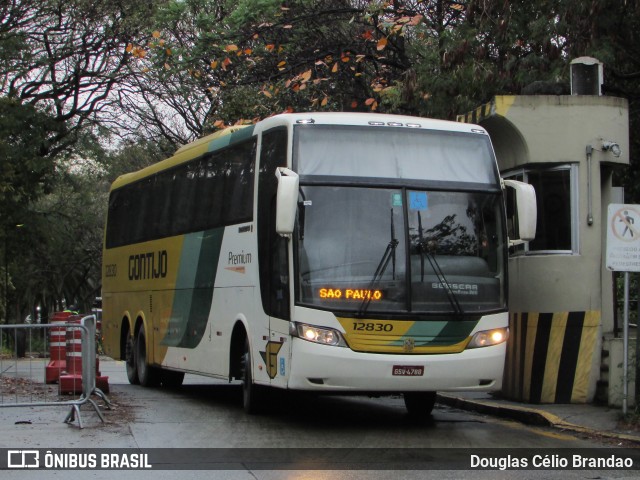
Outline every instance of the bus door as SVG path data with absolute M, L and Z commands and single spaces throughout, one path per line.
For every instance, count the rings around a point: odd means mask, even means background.
M 260 293 L 264 312 L 269 323 L 269 336 L 258 347 L 272 386 L 286 387 L 289 368 L 290 351 L 291 347 L 289 337 L 291 266 L 289 260 L 289 252 L 291 240 L 278 235 L 275 228 L 276 206 L 276 198 L 278 183 L 275 173 L 277 168 L 287 165 L 288 151 L 288 135 L 286 127 L 277 127 L 262 134 L 260 145 L 260 154 L 258 184 L 258 205 L 257 212 L 259 272 Z
M 274 246 L 272 269 L 272 280 L 270 286 L 270 301 L 269 332 L 270 336 L 267 348 L 268 357 L 266 363 L 272 386 L 286 387 L 288 379 L 291 345 L 291 339 L 289 334 L 290 304 L 290 292 L 291 274 L 289 270 L 288 239 L 278 236 Z

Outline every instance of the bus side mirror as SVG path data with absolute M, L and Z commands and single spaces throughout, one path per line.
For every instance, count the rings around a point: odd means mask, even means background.
M 288 168 L 282 167 L 278 167 L 275 174 L 278 180 L 278 184 L 276 200 L 276 232 L 282 236 L 290 237 L 293 233 L 295 222 L 299 190 L 299 178 L 297 174 Z
M 532 185 L 514 180 L 504 180 L 505 187 L 513 189 L 515 196 L 515 217 L 518 234 L 518 238 L 509 241 L 509 246 L 514 246 L 535 239 L 537 218 L 537 207 L 535 190 Z

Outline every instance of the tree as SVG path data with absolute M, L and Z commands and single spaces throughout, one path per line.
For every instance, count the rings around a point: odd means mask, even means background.
M 134 140 L 142 137 L 148 140 L 171 145 L 174 149 L 202 135 L 205 130 L 204 123 L 211 108 L 211 97 L 206 86 L 198 82 L 197 76 L 192 74 L 187 60 L 182 57 L 190 58 L 194 53 L 194 36 L 201 32 L 198 28 L 198 17 L 207 14 L 208 6 L 217 2 L 195 0 L 188 2 L 168 2 L 158 13 L 156 21 L 170 32 L 173 41 L 170 45 L 157 29 L 149 30 L 135 42 L 130 43 L 125 47 L 130 59 L 128 66 L 130 74 L 118 89 L 118 105 L 113 111 L 112 124 L 125 136 Z M 175 62 L 179 62 L 183 68 L 175 68 Z M 148 62 L 153 55 L 154 63 Z
M 59 158 L 47 192 L 29 204 L 29 208 L 24 210 L 19 228 L 13 227 L 8 233 L 6 248 L 10 254 L 8 262 L 9 272 L 10 318 L 14 316 L 20 322 L 37 305 L 41 306 L 43 318 L 52 312 L 73 304 L 82 311 L 87 311 L 100 291 L 102 247 L 109 187 L 113 180 L 121 174 L 150 165 L 166 157 L 169 153 L 154 143 L 124 144 L 114 151 L 103 149 L 94 136 L 87 135 L 80 139 L 75 148 L 83 153 Z
M 605 62 L 605 93 L 629 98 L 632 136 L 632 168 L 625 178 L 629 202 L 640 198 L 640 169 L 636 160 L 640 60 L 638 39 L 640 8 L 638 0 L 538 0 L 164 0 L 96 2 L 92 0 L 7 0 L 0 5 L 0 210 L 3 220 L 2 240 L 9 248 L 10 289 L 17 287 L 11 297 L 23 305 L 37 301 L 53 304 L 62 298 L 89 299 L 99 282 L 99 250 L 107 186 L 117 174 L 136 169 L 171 155 L 176 148 L 211 131 L 239 121 L 251 122 L 279 112 L 328 110 L 382 111 L 451 119 L 500 94 L 520 94 L 538 81 L 567 86 L 570 59 L 588 54 Z M 93 169 L 69 167 L 71 159 L 92 159 Z M 117 147 L 111 152 L 101 149 L 108 141 Z
M 100 117 L 113 102 L 112 93 L 124 76 L 128 76 L 126 46 L 146 24 L 160 0 L 152 0 L 144 4 L 119 1 L 99 2 L 88 0 L 8 0 L 0 4 L 0 171 L 0 206 L 2 246 L 4 261 L 3 292 L 9 293 L 11 285 L 20 293 L 29 291 L 20 281 L 25 268 L 19 261 L 35 260 L 26 247 L 39 247 L 51 240 L 50 236 L 39 238 L 32 244 L 27 242 L 42 230 L 34 227 L 42 223 L 38 215 L 40 206 L 34 206 L 44 196 L 53 192 L 60 159 L 71 154 L 79 140 L 102 123 Z M 18 234 L 15 230 L 15 225 L 25 225 Z
M 125 48 L 146 24 L 160 0 L 143 3 L 119 1 L 99 2 L 87 0 L 9 0 L 0 6 L 2 17 L 0 24 L 0 94 L 45 113 L 57 123 L 56 133 L 43 147 L 43 154 L 52 157 L 73 145 L 83 129 L 98 124 L 100 114 L 111 104 L 113 90 L 129 72 L 126 67 L 130 57 L 125 54 Z
M 620 2 L 613 0 L 584 2 L 567 9 L 564 19 L 567 26 L 567 35 L 570 40 L 569 52 L 571 56 L 591 55 L 604 62 L 605 76 L 603 89 L 605 94 L 626 98 L 629 102 L 630 138 L 631 149 L 630 153 L 631 163 L 629 170 L 616 170 L 616 181 L 625 187 L 625 202 L 630 203 L 640 203 L 640 137 L 636 134 L 640 125 L 640 37 L 640 2 L 635 0 Z
M 55 123 L 48 117 L 32 107 L 23 105 L 12 99 L 0 98 L 0 172 L 0 235 L 2 251 L 2 318 L 6 320 L 8 304 L 7 297 L 10 291 L 14 288 L 9 271 L 9 260 L 15 257 L 8 252 L 16 252 L 15 238 L 19 225 L 23 224 L 27 215 L 27 204 L 47 191 L 54 173 L 54 167 L 50 160 L 41 155 L 43 147 L 51 136 L 55 135 Z
M 190 140 L 206 132 L 241 119 L 253 120 L 284 111 L 378 109 L 376 95 L 386 89 L 410 67 L 401 33 L 421 20 L 421 16 L 408 17 L 402 1 L 393 6 L 379 2 L 357 1 L 299 1 L 247 0 L 236 2 L 194 0 L 190 2 L 170 2 L 160 12 L 157 27 L 144 42 L 129 45 L 127 50 L 135 61 L 130 65 L 141 73 L 131 85 L 131 91 L 142 93 L 144 101 L 122 101 L 130 117 L 136 118 L 135 125 L 147 125 L 156 119 L 154 138 L 164 137 L 173 142 L 179 140 L 164 121 L 169 116 L 180 119 L 183 133 L 179 137 Z
M 242 118 L 250 120 L 285 111 L 330 110 L 380 110 L 450 119 L 499 92 L 514 93 L 533 80 L 566 77 L 566 49 L 560 21 L 564 0 L 554 0 L 541 5 L 529 2 L 438 0 L 425 1 L 413 0 L 375 1 L 371 0 L 311 1 L 243 0 L 236 2 L 194 0 L 190 2 L 172 2 L 160 11 L 157 26 L 145 44 L 130 45 L 128 50 L 135 61 L 130 64 L 145 74 L 145 81 L 136 85 L 146 95 L 143 107 L 129 103 L 129 112 L 143 124 L 162 122 L 168 112 L 179 118 L 186 131 L 181 137 L 189 139 Z M 157 136 L 170 137 L 159 128 Z
M 47 144 L 57 133 L 57 126 L 51 118 L 29 105 L 23 105 L 16 100 L 0 97 L 0 157 L 2 161 L 0 165 L 0 214 L 5 225 L 18 223 L 25 205 L 46 191 L 51 177 L 54 171 L 54 164 L 43 154 Z

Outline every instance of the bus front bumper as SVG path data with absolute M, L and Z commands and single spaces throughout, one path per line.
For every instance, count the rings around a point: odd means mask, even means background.
M 439 391 L 494 391 L 501 389 L 506 349 L 506 343 L 484 348 L 469 349 L 456 354 L 420 355 L 377 354 L 356 352 L 349 348 L 322 345 L 295 338 L 292 343 L 291 366 L 288 381 L 288 389 L 351 393 L 376 392 Z

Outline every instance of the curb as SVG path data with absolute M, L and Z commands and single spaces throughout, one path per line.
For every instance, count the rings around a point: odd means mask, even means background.
M 616 432 L 595 430 L 591 428 L 577 425 L 567 422 L 556 416 L 544 410 L 514 405 L 508 405 L 490 401 L 476 400 L 466 399 L 452 395 L 437 393 L 437 402 L 448 406 L 460 409 L 514 420 L 524 424 L 536 426 L 543 426 L 595 436 L 603 437 L 631 442 L 640 444 L 640 437 Z

